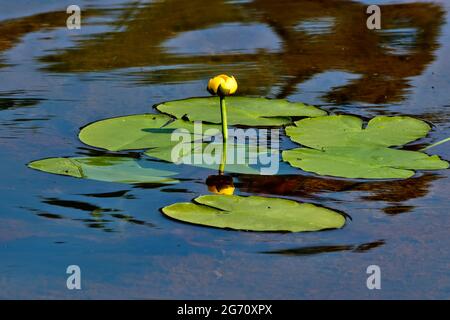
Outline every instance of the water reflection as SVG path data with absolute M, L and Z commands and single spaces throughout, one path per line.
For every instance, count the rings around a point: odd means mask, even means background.
M 25 94 L 25 92 L 21 91 L 16 91 L 14 92 L 6 92 L 0 93 L 0 111 L 3 110 L 11 110 L 24 107 L 31 107 L 37 105 L 43 99 L 35 98 L 19 97 Z
M 410 200 L 425 197 L 428 193 L 433 181 L 443 178 L 441 175 L 428 173 L 423 175 L 403 180 L 379 181 L 356 182 L 358 181 L 299 175 L 291 176 L 240 176 L 237 186 L 241 191 L 249 193 L 266 194 L 292 196 L 304 198 L 316 199 L 320 197 L 323 200 L 339 200 L 339 194 L 335 193 L 344 191 L 354 193 L 356 192 L 359 199 L 366 201 L 382 202 L 385 206 L 382 210 L 388 214 L 395 214 L 408 212 L 415 208 L 412 206 L 403 204 Z
M 46 12 L 16 19 L 11 19 L 0 22 L 0 52 L 8 50 L 14 47 L 20 42 L 21 38 L 30 33 L 45 30 L 64 27 L 64 22 L 67 18 L 67 15 L 65 11 L 56 11 L 54 12 Z M 93 9 L 87 9 L 82 12 L 85 17 L 98 16 L 106 14 L 107 10 Z M 0 67 L 8 65 L 4 61 L 3 65 L 0 57 Z
M 76 209 L 93 213 L 98 212 L 107 212 L 116 211 L 113 209 L 103 209 L 95 205 L 86 202 L 70 200 L 63 200 L 56 198 L 47 198 L 41 201 L 44 203 L 54 206 L 55 206 L 67 208 Z
M 23 135 L 24 130 L 29 130 L 33 132 L 37 129 L 41 127 L 40 122 L 49 120 L 51 116 L 44 116 L 39 118 L 30 113 L 29 108 L 36 107 L 44 99 L 29 97 L 24 97 L 24 92 L 18 89 L 17 91 L 0 93 L 0 112 L 5 112 L 1 120 L 0 118 L 0 140 L 13 140 L 18 138 Z
M 117 191 L 102 193 L 95 193 L 81 194 L 82 196 L 98 198 L 121 198 L 130 199 L 134 199 L 136 198 L 132 195 L 129 195 L 130 190 L 121 190 Z
M 59 215 L 60 214 L 55 214 L 44 212 L 41 212 L 37 213 L 38 216 L 50 219 L 63 219 L 63 216 Z
M 284 175 L 270 176 L 240 175 L 237 187 L 242 191 L 248 193 L 267 194 L 293 196 L 305 198 L 313 198 L 325 193 L 351 190 L 357 183 L 353 181 L 349 180 L 315 177 L 317 176 L 292 175 L 282 176 Z
M 433 61 L 440 28 L 443 22 L 443 10 L 439 5 L 428 3 L 390 4 L 380 6 L 383 13 L 383 28 L 380 32 L 365 29 L 365 4 L 359 2 L 327 0 L 323 1 L 259 0 L 243 3 L 216 1 L 213 7 L 207 0 L 182 1 L 170 0 L 145 5 L 129 14 L 126 19 L 117 20 L 114 25 L 121 25 L 118 31 L 94 35 L 80 42 L 78 47 L 44 56 L 41 60 L 48 64 L 46 69 L 53 72 L 70 72 L 103 71 L 119 69 L 145 83 L 170 83 L 203 79 L 225 69 L 239 78 L 241 85 L 241 94 L 256 94 L 286 97 L 295 92 L 299 84 L 319 74 L 337 70 L 359 75 L 358 79 L 348 84 L 330 89 L 322 99 L 335 103 L 354 101 L 373 103 L 397 102 L 402 100 L 409 87 L 409 78 L 421 74 L 427 65 Z
M 233 195 L 235 190 L 234 182 L 233 181 L 233 177 L 228 175 L 219 174 L 217 175 L 211 175 L 206 179 L 205 183 L 207 186 L 208 191 L 215 194 L 226 195 Z
M 155 228 L 153 223 L 135 218 L 131 215 L 122 213 L 121 210 L 112 208 L 104 208 L 88 202 L 76 200 L 67 200 L 56 198 L 45 198 L 40 201 L 45 205 L 50 205 L 54 209 L 43 211 L 45 210 L 28 207 L 21 207 L 24 209 L 37 215 L 37 216 L 49 219 L 78 221 L 83 222 L 88 228 L 99 229 L 106 232 L 118 232 L 118 223 L 126 223 Z M 127 191 L 125 193 L 122 191 L 99 194 L 88 194 L 87 197 L 94 197 L 107 198 L 114 194 L 120 194 L 125 195 Z M 57 213 L 53 213 L 56 212 L 63 212 L 66 214 Z M 79 210 L 80 211 L 84 213 L 80 216 Z M 130 197 L 127 199 L 134 199 L 134 197 Z
M 356 245 L 335 245 L 315 246 L 294 248 L 260 252 L 266 254 L 274 254 L 292 256 L 300 256 L 321 254 L 348 251 L 360 253 L 366 252 L 379 247 L 383 246 L 386 242 L 383 240 L 378 240 L 373 242 Z

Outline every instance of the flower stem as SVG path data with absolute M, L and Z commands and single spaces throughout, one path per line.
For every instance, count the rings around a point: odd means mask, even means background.
M 225 142 L 222 147 L 222 153 L 221 162 L 219 168 L 219 175 L 223 175 L 224 173 L 226 163 L 227 153 L 227 145 Z
M 437 146 L 446 142 L 450 141 L 450 137 L 447 138 L 442 140 L 428 146 L 419 150 L 420 151 L 425 151 L 433 147 Z
M 220 99 L 221 116 L 222 126 L 223 143 L 222 154 L 222 160 L 219 169 L 219 174 L 223 174 L 225 168 L 226 160 L 228 134 L 227 117 L 227 113 L 226 106 L 225 97 L 221 96 Z
M 227 112 L 226 108 L 225 97 L 220 97 L 221 116 L 222 126 L 223 140 L 223 142 L 225 145 L 228 139 L 227 117 Z

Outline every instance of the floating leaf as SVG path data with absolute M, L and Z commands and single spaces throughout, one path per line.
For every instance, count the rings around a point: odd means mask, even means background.
M 358 146 L 356 147 L 328 147 L 322 150 L 318 150 L 306 148 L 299 148 L 291 150 L 287 150 L 282 153 L 283 160 L 289 162 L 292 166 L 300 168 L 305 171 L 317 173 L 317 174 L 350 178 L 383 179 L 396 178 L 408 178 L 414 175 L 414 170 L 435 170 L 448 168 L 449 164 L 445 161 L 440 160 L 436 155 L 430 156 L 420 152 L 391 149 L 384 147 L 368 147 Z
M 45 172 L 76 177 L 102 181 L 124 183 L 159 183 L 168 184 L 177 183 L 178 181 L 167 177 L 177 174 L 175 172 L 143 167 L 133 159 L 124 157 L 80 157 L 78 158 L 50 158 L 31 162 L 27 165 L 31 168 Z
M 423 121 L 409 117 L 403 116 L 396 116 L 392 117 L 384 116 L 378 116 L 370 120 L 365 128 L 363 128 L 363 121 L 358 117 L 346 115 L 333 115 L 329 116 L 303 119 L 295 122 L 295 126 L 290 126 L 286 128 L 286 133 L 292 140 L 305 146 L 317 149 L 321 149 L 325 147 L 362 146 L 400 146 L 415 140 L 426 136 L 430 129 L 429 125 Z
M 448 162 L 440 160 L 438 156 L 429 156 L 420 152 L 389 149 L 388 146 L 399 146 L 426 136 L 431 128 L 425 122 L 409 117 L 398 116 L 394 117 L 378 116 L 369 121 L 365 129 L 363 126 L 363 121 L 355 116 L 341 115 L 334 115 L 300 120 L 295 122 L 295 126 L 286 127 L 286 133 L 293 141 L 315 149 L 301 148 L 283 151 L 282 158 L 293 166 L 316 174 L 352 178 L 382 179 L 393 178 L 408 178 L 415 174 L 413 170 L 429 170 L 444 169 L 448 167 Z
M 209 130 L 213 136 L 219 132 L 221 126 L 202 124 L 202 132 L 198 133 L 194 132 L 194 123 L 182 120 L 174 120 L 167 115 L 155 114 L 140 114 L 135 115 L 112 118 L 95 122 L 88 125 L 81 130 L 79 134 L 79 139 L 84 143 L 91 146 L 112 151 L 135 150 L 160 147 L 167 147 L 178 143 L 171 140 L 173 131 L 177 129 L 184 129 L 193 134 L 193 140 L 202 137 L 202 133 L 206 135 L 205 131 Z
M 295 103 L 280 99 L 255 98 L 245 97 L 226 97 L 228 113 L 228 124 L 233 125 L 258 126 L 279 126 L 288 124 L 292 122 L 291 117 L 314 117 L 326 115 L 326 112 L 313 106 L 300 103 Z M 173 116 L 179 119 L 187 118 L 191 121 L 203 121 L 211 123 L 221 123 L 221 117 L 218 97 L 210 97 L 206 98 L 192 98 L 166 102 L 156 107 L 159 111 Z
M 220 228 L 228 228 L 237 230 L 260 231 L 288 231 L 292 232 L 311 231 L 316 231 L 325 229 L 340 228 L 344 226 L 345 220 L 344 216 L 334 211 L 321 207 L 305 203 L 300 203 L 291 200 L 276 198 L 269 198 L 257 196 L 241 197 L 243 196 L 218 195 L 208 195 L 198 197 L 193 201 L 196 203 L 178 203 L 162 208 L 164 214 L 174 219 L 195 224 Z
M 79 135 L 80 140 L 87 145 L 112 151 L 148 149 L 145 154 L 149 156 L 170 162 L 189 164 L 215 170 L 219 169 L 219 164 L 208 164 L 204 162 L 197 163 L 193 158 L 194 154 L 202 156 L 204 150 L 209 145 L 202 142 L 206 140 L 213 140 L 216 135 L 221 134 L 221 126 L 210 124 L 200 124 L 195 128 L 194 123 L 183 120 L 174 120 L 167 115 L 147 114 L 141 114 L 107 119 L 92 123 L 82 129 Z M 225 171 L 229 172 L 249 174 L 259 174 L 260 172 L 255 166 L 249 167 L 252 163 L 247 157 L 244 161 L 231 163 L 225 167 Z M 178 155 L 172 158 L 172 151 L 181 150 L 187 153 Z M 221 150 L 221 142 L 214 142 L 217 149 Z M 185 134 L 173 135 L 175 130 L 179 132 Z M 243 148 L 251 148 L 250 143 Z M 228 153 L 234 152 L 230 146 Z M 179 148 L 183 143 L 186 148 Z M 184 140 L 186 134 L 188 135 L 188 139 Z M 258 152 L 266 152 L 265 149 Z

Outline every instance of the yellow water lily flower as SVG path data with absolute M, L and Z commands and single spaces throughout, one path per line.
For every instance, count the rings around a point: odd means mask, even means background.
M 231 77 L 223 74 L 221 74 L 209 80 L 207 88 L 208 92 L 213 95 L 225 96 L 234 94 L 237 90 L 238 86 L 236 79 L 232 75 Z

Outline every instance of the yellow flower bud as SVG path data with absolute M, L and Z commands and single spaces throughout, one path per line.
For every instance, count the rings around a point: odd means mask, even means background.
M 238 86 L 236 79 L 232 76 L 231 77 L 222 74 L 210 79 L 207 88 L 208 92 L 213 95 L 225 96 L 234 94 L 237 90 Z

